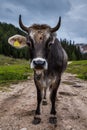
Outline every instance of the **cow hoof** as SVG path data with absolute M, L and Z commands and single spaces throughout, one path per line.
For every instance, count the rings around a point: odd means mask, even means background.
M 43 100 L 42 105 L 47 105 L 47 101 L 45 100 Z
M 50 117 L 49 119 L 49 123 L 54 124 L 58 123 L 57 122 L 57 117 Z
M 31 122 L 35 125 L 36 125 L 40 123 L 41 122 L 41 118 L 37 117 L 34 117 L 34 120 Z

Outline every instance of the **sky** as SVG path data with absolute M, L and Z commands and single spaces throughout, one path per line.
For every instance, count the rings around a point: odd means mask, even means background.
M 60 15 L 61 17 L 61 26 L 59 30 L 57 32 L 57 36 L 60 40 L 60 38 L 75 41 L 75 43 L 86 43 L 87 45 L 87 0 L 2 0 L 2 2 L 0 2 L 0 22 L 3 22 L 10 23 L 18 27 L 19 27 L 18 21 L 19 15 L 20 13 L 22 16 L 22 20 L 25 26 L 30 26 L 35 23 L 43 24 L 47 24 L 53 27 L 57 24 Z

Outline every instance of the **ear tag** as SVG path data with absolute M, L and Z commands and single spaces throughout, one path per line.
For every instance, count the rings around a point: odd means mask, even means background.
M 19 41 L 15 41 L 14 44 L 15 47 L 20 47 L 20 45 Z

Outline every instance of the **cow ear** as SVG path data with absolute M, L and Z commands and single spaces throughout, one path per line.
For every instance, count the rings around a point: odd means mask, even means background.
M 22 48 L 26 46 L 27 46 L 26 41 L 26 37 L 25 37 L 21 35 L 15 35 L 13 36 L 8 39 L 8 43 L 14 47 L 17 48 Z

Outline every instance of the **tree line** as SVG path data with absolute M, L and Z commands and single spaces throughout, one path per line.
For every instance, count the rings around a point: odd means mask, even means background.
M 24 35 L 25 37 L 25 33 L 18 28 L 11 24 L 3 23 L 0 22 L 0 54 L 2 54 L 6 56 L 9 56 L 15 58 L 24 58 L 28 60 L 29 58 L 29 54 L 28 50 L 29 51 L 27 47 L 26 47 L 22 49 L 16 49 L 8 44 L 8 38 L 16 34 Z M 69 60 L 82 60 L 83 58 L 82 54 L 81 53 L 79 48 L 76 48 L 75 43 L 74 45 L 74 41 L 72 44 L 72 41 L 69 41 L 65 39 L 60 39 L 60 41 L 63 47 L 66 51 L 68 55 Z
M 73 40 L 73 43 L 71 40 L 69 41 L 65 39 L 62 40 L 61 38 L 60 40 L 63 47 L 66 51 L 68 55 L 68 59 L 71 60 L 80 60 L 84 59 L 84 58 L 81 52 L 79 47 L 75 47 L 77 46 L 75 45 Z

